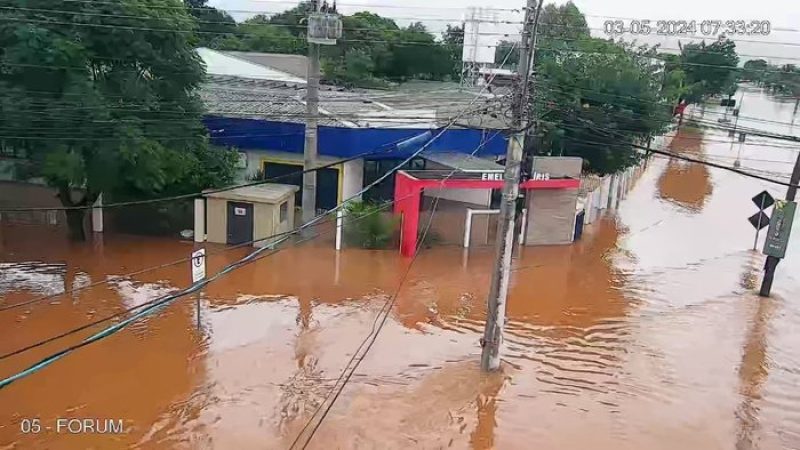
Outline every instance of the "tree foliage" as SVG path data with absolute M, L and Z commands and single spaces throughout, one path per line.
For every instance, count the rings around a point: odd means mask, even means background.
M 731 39 L 722 37 L 710 44 L 704 42 L 692 43 L 683 46 L 680 57 L 680 68 L 685 74 L 685 82 L 688 86 L 687 102 L 696 103 L 710 96 L 723 95 L 731 95 L 735 92 L 739 72 L 737 67 L 739 62 L 735 44 Z
M 656 75 L 660 67 L 655 58 L 657 52 L 654 48 L 614 42 L 590 37 L 585 19 L 574 4 L 568 3 L 560 7 L 548 5 L 542 10 L 546 25 L 539 39 L 544 50 L 537 55 L 538 82 L 536 87 L 534 104 L 539 118 L 537 154 L 576 156 L 583 158 L 586 170 L 598 173 L 611 173 L 632 165 L 638 160 L 638 153 L 631 145 L 661 132 L 669 120 L 670 109 L 662 101 L 661 78 Z
M 519 42 L 503 40 L 497 44 L 495 51 L 495 64 L 502 68 L 507 67 L 516 68 L 519 62 Z
M 451 78 L 457 79 L 461 76 L 463 47 L 464 39 L 464 26 L 453 26 L 448 24 L 445 30 L 442 34 L 442 42 L 446 51 L 448 59 L 448 64 L 451 68 Z
M 227 13 L 221 10 L 208 6 L 206 0 L 186 0 L 185 3 L 191 16 L 195 18 L 197 26 L 198 45 L 206 47 L 218 47 L 218 42 L 233 38 L 237 30 L 237 25 L 234 19 Z
M 792 64 L 776 65 L 772 65 L 763 59 L 749 60 L 744 65 L 742 78 L 759 84 L 776 93 L 798 97 L 800 97 L 800 68 Z
M 449 26 L 440 41 L 420 22 L 411 23 L 406 27 L 400 27 L 394 20 L 369 12 L 363 11 L 348 15 L 342 15 L 343 37 L 335 46 L 321 46 L 324 79 L 329 82 L 366 87 L 386 85 L 386 80 L 399 81 L 410 79 L 442 80 L 460 75 L 463 28 Z M 292 9 L 271 16 L 257 15 L 228 29 L 227 14 L 221 12 L 218 21 L 225 22 L 225 27 L 212 31 L 206 18 L 214 8 L 206 6 L 204 2 L 195 0 L 196 6 L 191 10 L 201 34 L 200 44 L 216 49 L 278 53 L 303 54 L 307 53 L 305 18 L 311 9 L 310 3 L 302 2 Z
M 195 24 L 186 10 L 176 9 L 170 0 L 120 0 L 112 2 L 83 2 L 65 3 L 54 0 L 39 0 L 35 7 L 67 11 L 57 16 L 25 11 L 3 13 L 10 21 L 0 21 L 0 89 L 3 93 L 0 109 L 0 128 L 4 148 L 14 148 L 28 160 L 29 175 L 41 176 L 58 191 L 59 200 L 66 206 L 84 206 L 93 203 L 100 193 L 132 198 L 189 192 L 230 182 L 235 160 L 234 153 L 208 147 L 205 127 L 201 123 L 202 106 L 196 90 L 204 75 L 202 63 L 194 49 L 196 38 L 191 32 Z M 76 238 L 83 238 L 82 213 L 72 212 L 68 215 L 71 230 Z M 13 6 L 31 6 L 28 0 L 11 0 Z
M 392 239 L 399 224 L 396 218 L 381 213 L 383 209 L 380 205 L 367 202 L 349 202 L 346 207 L 346 211 L 344 227 L 344 236 L 346 244 L 367 249 L 380 249 L 387 248 L 391 243 Z

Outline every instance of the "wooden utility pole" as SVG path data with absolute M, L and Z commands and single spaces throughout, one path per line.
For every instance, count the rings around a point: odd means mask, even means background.
M 775 256 L 769 255 L 766 260 L 764 270 L 764 277 L 763 277 L 759 295 L 763 297 L 769 297 L 770 295 L 775 273 L 777 266 L 781 259 Z M 797 186 L 800 182 L 800 154 L 798 154 L 790 180 L 786 195 L 786 201 L 791 202 L 795 200 L 797 192 Z M 773 213 L 773 221 L 775 218 L 775 213 Z
M 307 223 L 314 219 L 316 215 L 317 172 L 312 170 L 317 167 L 318 144 L 318 104 L 319 100 L 318 91 L 320 76 L 320 53 L 319 44 L 308 42 L 308 56 L 306 98 L 306 109 L 304 155 L 304 166 L 302 200 L 302 215 L 303 223 Z M 311 0 L 311 12 L 319 12 L 319 0 Z
M 520 46 L 520 59 L 518 67 L 518 83 L 513 104 L 513 134 L 509 138 L 504 175 L 504 182 L 497 231 L 496 252 L 487 305 L 487 317 L 482 342 L 481 368 L 485 371 L 494 371 L 500 367 L 500 351 L 504 326 L 512 256 L 514 245 L 516 203 L 519 196 L 520 168 L 528 121 L 529 97 L 532 85 L 530 81 L 530 71 L 535 49 L 533 44 L 538 16 L 537 4 L 544 0 L 527 0 L 527 4 Z

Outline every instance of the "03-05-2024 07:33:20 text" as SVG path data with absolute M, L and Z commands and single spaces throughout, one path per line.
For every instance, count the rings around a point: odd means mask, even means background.
M 714 36 L 721 35 L 768 35 L 772 32 L 771 22 L 766 20 L 657 20 L 641 19 L 643 20 L 605 20 L 603 30 L 605 34 L 616 35 L 623 34 L 646 35 L 652 34 L 665 36 L 690 35 Z

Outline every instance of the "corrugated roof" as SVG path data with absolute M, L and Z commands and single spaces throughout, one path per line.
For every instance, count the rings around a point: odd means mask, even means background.
M 436 152 L 434 153 L 424 153 L 420 155 L 423 158 L 435 163 L 454 169 L 465 172 L 482 172 L 493 171 L 502 172 L 504 167 L 490 160 L 473 156 L 469 154 L 450 152 Z
M 432 128 L 440 126 L 461 115 L 456 126 L 499 129 L 508 127 L 503 104 L 492 94 L 481 92 L 481 98 L 474 100 L 478 90 L 464 89 L 453 83 L 431 82 L 410 82 L 391 90 L 348 90 L 340 87 L 320 86 L 320 125 L 355 127 Z M 272 68 L 279 65 L 299 73 L 306 62 L 305 56 L 247 52 L 223 52 L 202 48 L 197 51 L 207 64 L 207 80 L 200 92 L 209 113 L 215 115 L 301 123 L 305 123 L 305 81 L 299 77 Z
M 235 117 L 297 123 L 305 123 L 306 106 L 302 99 L 305 94 L 305 90 L 296 85 L 272 81 L 245 79 L 234 77 L 228 77 L 210 76 L 203 85 L 200 94 L 208 114 L 227 117 Z M 342 121 L 322 114 L 319 120 L 320 125 L 339 126 L 349 126 Z
M 206 71 L 208 75 L 235 76 L 252 79 L 288 82 L 302 84 L 306 83 L 305 79 L 286 72 L 278 70 L 259 64 L 254 63 L 241 58 L 228 55 L 222 52 L 206 48 L 198 48 L 197 52 L 204 62 L 206 66 Z

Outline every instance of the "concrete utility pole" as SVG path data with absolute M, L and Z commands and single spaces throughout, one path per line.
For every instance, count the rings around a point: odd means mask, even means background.
M 308 42 L 308 51 L 307 81 L 306 94 L 306 110 L 304 156 L 304 166 L 302 200 L 302 215 L 303 223 L 307 223 L 316 217 L 316 205 L 317 171 L 310 171 L 317 167 L 318 143 L 318 105 L 319 99 L 318 92 L 320 77 L 320 55 L 319 44 Z M 319 0 L 311 0 L 311 11 L 319 11 Z M 311 229 L 307 228 L 305 233 L 309 233 Z
M 500 367 L 500 352 L 504 325 L 514 239 L 516 204 L 519 194 L 520 170 L 529 107 L 528 102 L 530 91 L 530 70 L 535 50 L 535 31 L 538 20 L 538 13 L 537 0 L 527 0 L 527 4 L 521 39 L 518 73 L 519 82 L 513 105 L 513 128 L 520 131 L 509 137 L 509 141 L 505 164 L 504 181 L 497 231 L 496 253 L 487 305 L 487 317 L 482 343 L 481 368 L 485 371 L 494 371 Z
M 766 259 L 763 277 L 759 295 L 763 297 L 769 297 L 770 295 L 775 273 L 777 266 L 781 259 L 770 255 Z M 795 200 L 797 192 L 797 186 L 800 182 L 800 154 L 798 154 L 790 180 L 790 185 L 787 190 L 786 197 L 786 201 L 792 202 Z

